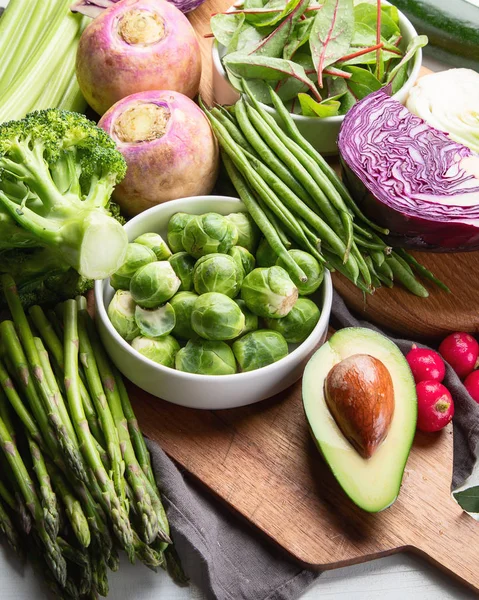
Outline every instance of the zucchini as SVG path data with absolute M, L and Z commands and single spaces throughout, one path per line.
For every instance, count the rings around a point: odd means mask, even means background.
M 458 66 L 469 67 L 479 71 L 479 0 L 389 0 L 409 18 L 417 30 L 419 34 L 426 34 L 429 38 L 430 45 L 434 47 L 433 55 L 430 48 L 429 54 L 440 60 L 444 60 Z

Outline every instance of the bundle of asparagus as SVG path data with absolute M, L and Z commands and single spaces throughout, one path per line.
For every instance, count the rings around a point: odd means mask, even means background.
M 28 555 L 47 580 L 57 598 L 93 598 L 108 593 L 107 567 L 114 571 L 119 567 L 117 548 L 123 548 L 132 562 L 137 558 L 151 569 L 166 568 L 179 579 L 183 576 L 171 543 L 169 526 L 151 466 L 150 457 L 132 408 L 123 380 L 110 361 L 98 337 L 84 297 L 69 300 L 46 314 L 40 306 L 31 307 L 28 319 L 23 309 L 12 278 L 6 274 L 1 281 L 12 319 L 0 322 L 0 446 L 0 528 L 11 547 L 20 554 L 28 547 Z

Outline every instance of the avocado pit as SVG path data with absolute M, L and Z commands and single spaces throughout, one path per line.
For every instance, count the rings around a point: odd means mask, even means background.
M 324 394 L 327 406 L 341 432 L 363 458 L 367 459 L 371 457 L 388 434 L 393 419 L 395 402 L 392 378 L 386 366 L 378 359 L 367 354 L 354 354 L 337 363 L 329 372 L 324 383 Z

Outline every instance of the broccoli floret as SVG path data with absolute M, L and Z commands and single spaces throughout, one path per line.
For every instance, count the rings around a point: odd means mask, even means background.
M 82 115 L 57 109 L 49 109 L 31 113 L 21 120 L 0 124 L 0 249 L 16 247 L 45 246 L 55 251 L 64 263 L 72 267 L 87 280 L 105 278 L 120 267 L 126 251 L 127 237 L 119 222 L 111 216 L 108 209 L 113 188 L 125 176 L 126 164 L 112 139 L 101 129 Z
M 79 275 L 75 270 L 59 258 L 58 253 L 46 248 L 16 249 L 0 253 L 0 273 L 9 273 L 15 280 L 23 305 L 27 307 L 33 304 L 41 304 L 46 303 L 55 304 L 66 299 L 84 293 L 93 287 L 93 280 L 88 280 Z M 0 308 L 4 307 L 3 296 L 0 292 Z

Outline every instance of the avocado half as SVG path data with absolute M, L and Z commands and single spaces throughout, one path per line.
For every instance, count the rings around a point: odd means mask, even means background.
M 305 413 L 313 436 L 321 453 L 344 491 L 356 505 L 368 512 L 378 512 L 390 506 L 398 496 L 405 467 L 415 434 L 417 415 L 417 400 L 414 380 L 408 364 L 398 347 L 386 337 L 372 330 L 361 328 L 345 328 L 334 334 L 313 356 L 308 363 L 303 375 L 302 392 Z M 372 456 L 366 459 L 361 456 L 342 433 L 328 407 L 324 396 L 324 384 L 330 370 L 342 360 L 356 354 L 367 354 L 379 360 L 387 367 L 392 379 L 394 395 L 394 411 L 388 434 Z

